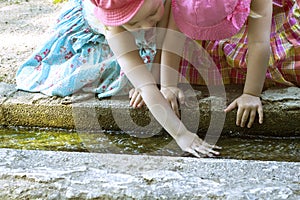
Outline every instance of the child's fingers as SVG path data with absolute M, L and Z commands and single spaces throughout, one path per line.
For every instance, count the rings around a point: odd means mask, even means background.
M 145 104 L 140 93 L 133 88 L 134 89 L 132 89 L 129 91 L 130 105 L 131 106 L 135 108 L 137 107 L 139 108 L 143 106 Z
M 217 154 L 219 153 L 209 148 L 203 147 L 205 146 L 199 145 L 201 146 L 198 146 L 194 149 L 202 155 L 208 156 L 209 157 L 213 157 L 215 153 L 216 154 Z
M 136 106 L 139 108 L 143 106 L 144 105 L 145 105 L 144 101 L 141 96 L 141 99 L 138 105 Z
M 136 100 L 139 94 L 137 93 L 139 92 L 134 91 L 130 100 L 130 106 L 133 106 L 134 107 Z
M 222 147 L 216 145 L 212 145 L 204 141 L 202 144 L 203 145 L 206 147 L 213 149 L 222 149 Z
M 236 125 L 239 126 L 241 125 L 241 122 L 244 111 L 245 110 L 239 107 L 237 112 L 236 119 Z
M 212 157 L 215 155 L 219 155 L 219 152 L 216 151 L 212 149 L 213 145 L 211 145 L 203 141 L 199 138 L 198 139 L 198 140 L 193 141 L 195 142 L 193 146 L 192 144 L 192 148 L 196 149 L 195 150 L 203 155 L 207 156 Z
M 180 117 L 178 104 L 176 99 L 174 99 L 170 101 L 171 106 L 174 111 L 178 117 Z
M 133 103 L 133 107 L 136 108 L 137 108 L 140 103 L 142 100 L 142 98 L 140 94 L 138 92 L 134 102 Z
M 134 87 L 133 90 L 132 88 L 129 92 L 129 99 L 131 99 L 133 94 L 135 91 Z
M 258 109 L 259 123 L 262 124 L 263 122 L 263 110 L 262 106 L 259 106 Z
M 220 155 L 220 152 L 216 151 L 212 149 L 209 149 L 209 152 L 215 155 Z
M 206 151 L 215 155 L 219 155 L 220 153 L 217 151 L 213 149 L 215 148 L 214 147 L 215 145 L 209 145 L 209 147 L 205 147 L 204 145 L 204 147 Z M 216 149 L 220 148 L 218 149 L 222 149 L 219 147 L 214 149 Z
M 183 90 L 179 90 L 178 95 L 178 102 L 179 100 L 180 104 L 184 104 L 185 102 L 185 96 L 183 92 L 181 91 Z
M 241 122 L 241 127 L 244 127 L 247 121 L 248 121 L 250 110 L 248 109 L 244 109 L 244 111 L 242 115 Z
M 226 113 L 229 112 L 237 107 L 237 101 L 236 100 L 234 101 L 230 104 L 229 104 L 225 110 L 224 110 Z
M 215 155 L 219 155 L 220 153 L 219 152 L 214 150 L 210 148 L 205 148 L 204 150 L 204 154 L 210 156 L 208 157 L 213 157 Z
M 209 145 L 208 147 L 204 145 L 201 145 L 204 150 L 209 153 L 216 154 L 214 155 L 219 155 L 220 153 L 219 152 L 214 150 L 213 147 L 215 145 Z
M 220 150 L 223 148 L 221 147 L 216 145 L 212 145 L 212 147 L 210 148 Z
M 253 125 L 255 118 L 256 114 L 256 110 L 251 110 L 249 121 L 247 127 L 250 128 L 251 128 L 252 124 Z
M 198 158 L 202 158 L 201 157 L 194 149 L 190 148 L 185 151 L 193 155 Z

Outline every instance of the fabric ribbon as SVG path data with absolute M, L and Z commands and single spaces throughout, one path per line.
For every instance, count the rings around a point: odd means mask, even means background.
M 247 7 L 243 1 L 239 1 L 236 7 L 235 8 L 235 9 L 231 14 L 227 16 L 227 20 L 232 22 L 233 26 L 237 29 L 239 29 L 240 28 L 237 22 L 238 13 L 242 13 L 245 12 L 249 13 L 250 11 L 250 7 Z

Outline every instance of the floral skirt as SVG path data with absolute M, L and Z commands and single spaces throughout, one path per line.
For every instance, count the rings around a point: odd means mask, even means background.
M 122 71 L 105 38 L 104 35 L 91 28 L 86 19 L 83 7 L 82 0 L 70 0 L 58 20 L 51 37 L 20 66 L 16 74 L 17 89 L 32 92 L 39 92 L 51 96 L 67 96 L 79 92 L 85 92 L 97 94 L 99 98 L 107 97 L 118 94 L 127 93 L 131 86 L 128 80 Z M 143 46 L 140 46 L 140 55 L 143 60 L 150 65 L 154 58 L 156 51 L 154 45 L 149 45 L 143 41 Z M 136 38 L 136 42 L 145 38 Z

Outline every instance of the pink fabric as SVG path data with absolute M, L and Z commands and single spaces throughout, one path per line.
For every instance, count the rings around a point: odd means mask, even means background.
M 250 7 L 246 5 L 245 4 L 244 2 L 240 1 L 237 5 L 235 10 L 229 15 L 227 16 L 227 20 L 232 22 L 233 26 L 238 30 L 242 27 L 239 26 L 239 19 L 241 19 L 236 17 L 239 17 L 239 13 L 250 13 Z
M 266 76 L 265 87 L 269 87 L 275 85 L 296 86 L 300 87 L 300 13 L 299 0 L 286 0 L 282 1 L 273 1 L 275 13 L 273 13 L 270 39 L 271 38 L 270 44 L 272 51 Z M 183 59 L 180 68 L 180 72 L 183 78 L 179 82 L 184 82 L 187 80 L 190 84 L 203 85 L 207 84 L 214 85 L 220 85 L 220 80 L 215 78 L 215 74 L 221 73 L 223 84 L 244 84 L 247 72 L 247 56 L 248 52 L 247 35 L 247 24 L 245 24 L 239 32 L 235 35 L 233 37 L 221 40 L 211 41 L 206 40 L 198 41 L 201 46 L 206 50 L 214 61 L 218 69 L 214 71 L 211 69 L 208 81 L 203 80 L 201 75 L 196 68 Z M 194 56 L 201 60 L 204 57 L 198 56 Z
M 172 4 L 174 19 L 179 29 L 190 38 L 200 40 L 217 40 L 227 38 L 232 36 L 237 33 L 244 24 L 250 12 L 250 6 L 251 0 L 184 0 L 172 0 Z
M 96 7 L 94 11 L 95 16 L 105 25 L 110 26 L 119 26 L 124 24 L 128 22 L 138 11 L 144 2 L 144 0 L 91 0 L 92 3 L 96 5 Z

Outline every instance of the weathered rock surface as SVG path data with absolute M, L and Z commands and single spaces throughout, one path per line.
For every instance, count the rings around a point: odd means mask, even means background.
M 235 199 L 290 199 L 294 200 L 300 198 L 300 163 L 286 162 L 269 162 L 215 159 L 202 159 L 173 157 L 120 155 L 114 154 L 76 153 L 41 151 L 29 151 L 0 149 L 0 198 L 8 200 L 29 199 L 112 199 Z
M 20 91 L 16 91 L 13 85 L 5 83 L 0 83 L 0 125 L 5 126 L 47 127 L 68 129 L 85 130 L 119 130 L 141 132 L 157 132 L 161 130 L 160 126 L 154 119 L 147 108 L 139 109 L 133 109 L 129 107 L 128 97 L 99 100 L 93 95 L 82 95 L 74 97 L 58 98 L 60 97 L 49 97 L 39 93 L 29 93 Z M 210 131 L 221 132 L 225 135 L 236 134 L 240 134 L 274 136 L 300 136 L 300 88 L 296 87 L 288 87 L 290 88 L 270 89 L 265 91 L 261 96 L 264 108 L 264 123 L 260 125 L 257 121 L 251 129 L 238 127 L 235 125 L 236 111 L 231 112 L 226 115 L 223 111 L 226 101 L 220 97 L 214 96 L 209 96 L 205 90 L 201 92 L 197 90 L 193 92 L 196 99 L 196 104 L 190 108 L 186 106 L 182 108 L 182 118 L 188 128 L 201 133 L 207 133 L 210 126 Z M 241 94 L 240 88 L 233 87 L 226 90 L 227 96 L 227 103 L 231 101 L 236 97 Z M 211 116 L 214 112 L 214 118 Z

